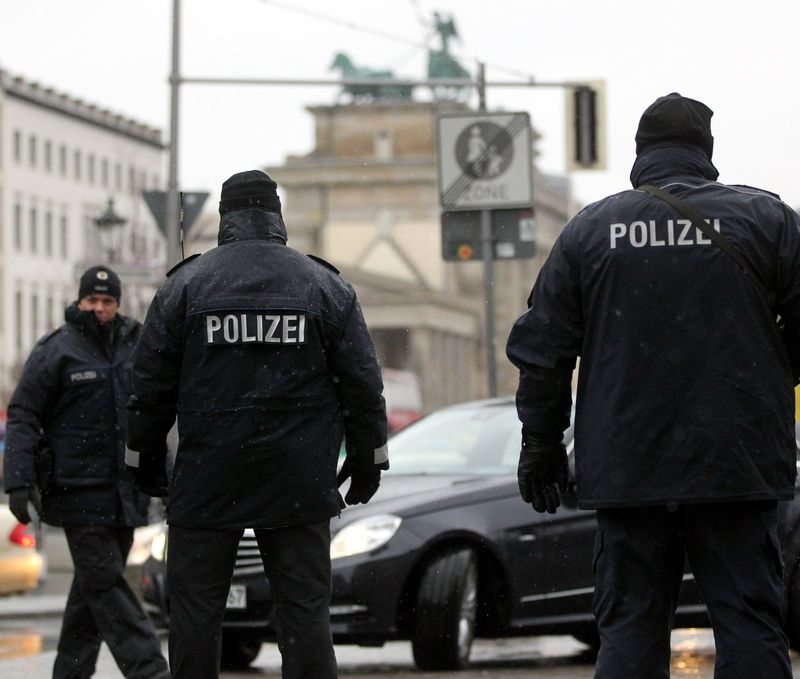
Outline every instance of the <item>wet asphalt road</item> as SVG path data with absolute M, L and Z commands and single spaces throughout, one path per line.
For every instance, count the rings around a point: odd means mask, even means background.
M 473 649 L 471 668 L 457 674 L 460 679 L 490 678 L 495 679 L 525 678 L 546 679 L 591 679 L 593 675 L 593 659 L 584 646 L 570 637 L 553 636 L 494 641 L 478 641 Z M 0 676 L 4 679 L 44 679 L 50 676 L 61 619 L 51 617 L 34 619 L 0 619 Z M 336 648 L 341 677 L 379 678 L 390 676 L 400 679 L 440 679 L 453 673 L 424 673 L 415 671 L 409 644 L 404 642 L 392 642 L 381 648 L 365 648 L 342 646 Z M 708 630 L 680 630 L 673 634 L 672 678 L 712 679 L 714 657 L 713 638 Z M 255 678 L 274 679 L 280 678 L 280 657 L 275 644 L 265 644 L 249 672 L 223 672 L 223 679 Z M 103 646 L 94 679 L 122 679 L 107 649 Z M 793 655 L 794 676 L 800 679 L 800 657 Z

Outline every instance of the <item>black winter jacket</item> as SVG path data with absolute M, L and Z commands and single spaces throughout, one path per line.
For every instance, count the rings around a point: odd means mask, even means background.
M 179 444 L 169 491 L 168 521 L 175 525 L 206 528 L 269 527 L 322 521 L 340 512 L 341 500 L 336 487 L 336 464 L 344 434 L 348 456 L 370 465 L 386 462 L 386 419 L 379 365 L 354 290 L 330 267 L 285 246 L 286 232 L 279 214 L 258 208 L 227 212 L 221 223 L 218 247 L 178 267 L 157 293 L 148 312 L 134 362 L 134 393 L 129 408 L 128 447 L 141 451 L 144 460 L 163 455 L 165 437 L 177 413 Z
M 776 295 L 775 309 L 768 308 L 765 298 L 729 256 L 662 200 L 640 191 L 624 191 L 584 208 L 563 230 L 540 273 L 529 300 L 529 310 L 515 322 L 508 341 L 507 356 L 521 370 L 517 402 L 524 430 L 552 434 L 567 428 L 570 405 L 570 373 L 581 356 L 576 407 L 576 469 L 581 508 L 793 498 L 795 463 L 793 390 L 800 351 L 800 224 L 797 214 L 774 195 L 761 190 L 718 183 L 716 169 L 700 151 L 664 147 L 639 156 L 632 171 L 633 185 L 656 184 L 687 202 L 735 245 Z M 775 324 L 776 313 L 786 322 L 783 334 Z
M 131 355 L 141 327 L 137 321 L 118 315 L 111 325 L 111 343 L 102 338 L 92 312 L 78 310 L 76 303 L 65 311 L 66 323 L 40 340 L 31 352 L 9 404 L 4 465 L 4 486 L 6 490 L 39 485 L 43 495 L 44 521 L 53 525 L 97 524 L 123 526 L 146 525 L 149 498 L 134 489 L 132 476 L 124 464 L 125 446 L 126 405 L 130 395 Z M 41 459 L 40 450 L 52 450 L 51 465 Z M 37 455 L 39 475 L 37 480 Z

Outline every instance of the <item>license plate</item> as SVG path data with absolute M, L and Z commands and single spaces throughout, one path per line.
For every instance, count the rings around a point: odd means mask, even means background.
M 245 609 L 247 605 L 246 596 L 246 586 L 233 584 L 230 588 L 227 598 L 226 608 L 231 609 Z

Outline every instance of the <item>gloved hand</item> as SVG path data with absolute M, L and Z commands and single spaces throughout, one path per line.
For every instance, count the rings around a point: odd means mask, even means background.
M 566 491 L 568 476 L 568 459 L 562 435 L 548 436 L 523 433 L 522 445 L 518 470 L 518 481 L 520 493 L 524 501 L 532 504 L 534 511 L 541 512 L 555 513 L 560 504 L 558 489 L 562 492 Z
M 361 503 L 366 504 L 373 496 L 379 488 L 381 475 L 381 468 L 375 465 L 352 462 L 348 455 L 343 464 L 342 468 L 337 476 L 337 482 L 340 486 L 349 475 L 351 479 L 350 487 L 345 497 L 346 505 L 352 505 Z
M 41 498 L 37 487 L 23 487 L 9 491 L 9 509 L 18 521 L 23 524 L 27 524 L 31 522 L 31 518 L 28 507 L 29 501 L 41 517 L 42 512 Z
M 166 471 L 161 474 L 148 474 L 138 470 L 134 470 L 134 487 L 142 493 L 151 497 L 162 498 L 167 497 L 169 493 L 168 481 Z
M 145 452 L 126 450 L 126 465 L 133 475 L 135 488 L 144 494 L 153 497 L 167 497 L 169 490 L 169 481 L 166 469 L 166 446 L 162 454 L 149 454 Z

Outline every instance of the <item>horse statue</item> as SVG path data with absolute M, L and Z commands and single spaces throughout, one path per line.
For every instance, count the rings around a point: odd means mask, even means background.
M 430 49 L 428 55 L 428 78 L 459 78 L 467 80 L 472 79 L 470 74 L 449 51 L 449 38 L 459 39 L 459 36 L 452 15 L 445 19 L 438 12 L 434 12 L 434 18 L 433 25 L 441 40 L 441 50 Z M 468 95 L 468 87 L 434 87 L 434 92 L 437 98 L 461 98 Z
M 406 100 L 411 99 L 413 86 L 388 83 L 386 84 L 381 83 L 367 84 L 344 84 L 340 96 L 344 94 L 349 95 L 353 101 L 366 100 Z M 395 79 L 391 70 L 378 70 L 355 66 L 347 54 L 340 52 L 335 55 L 329 70 L 339 69 L 342 79 L 380 79 L 388 81 Z

